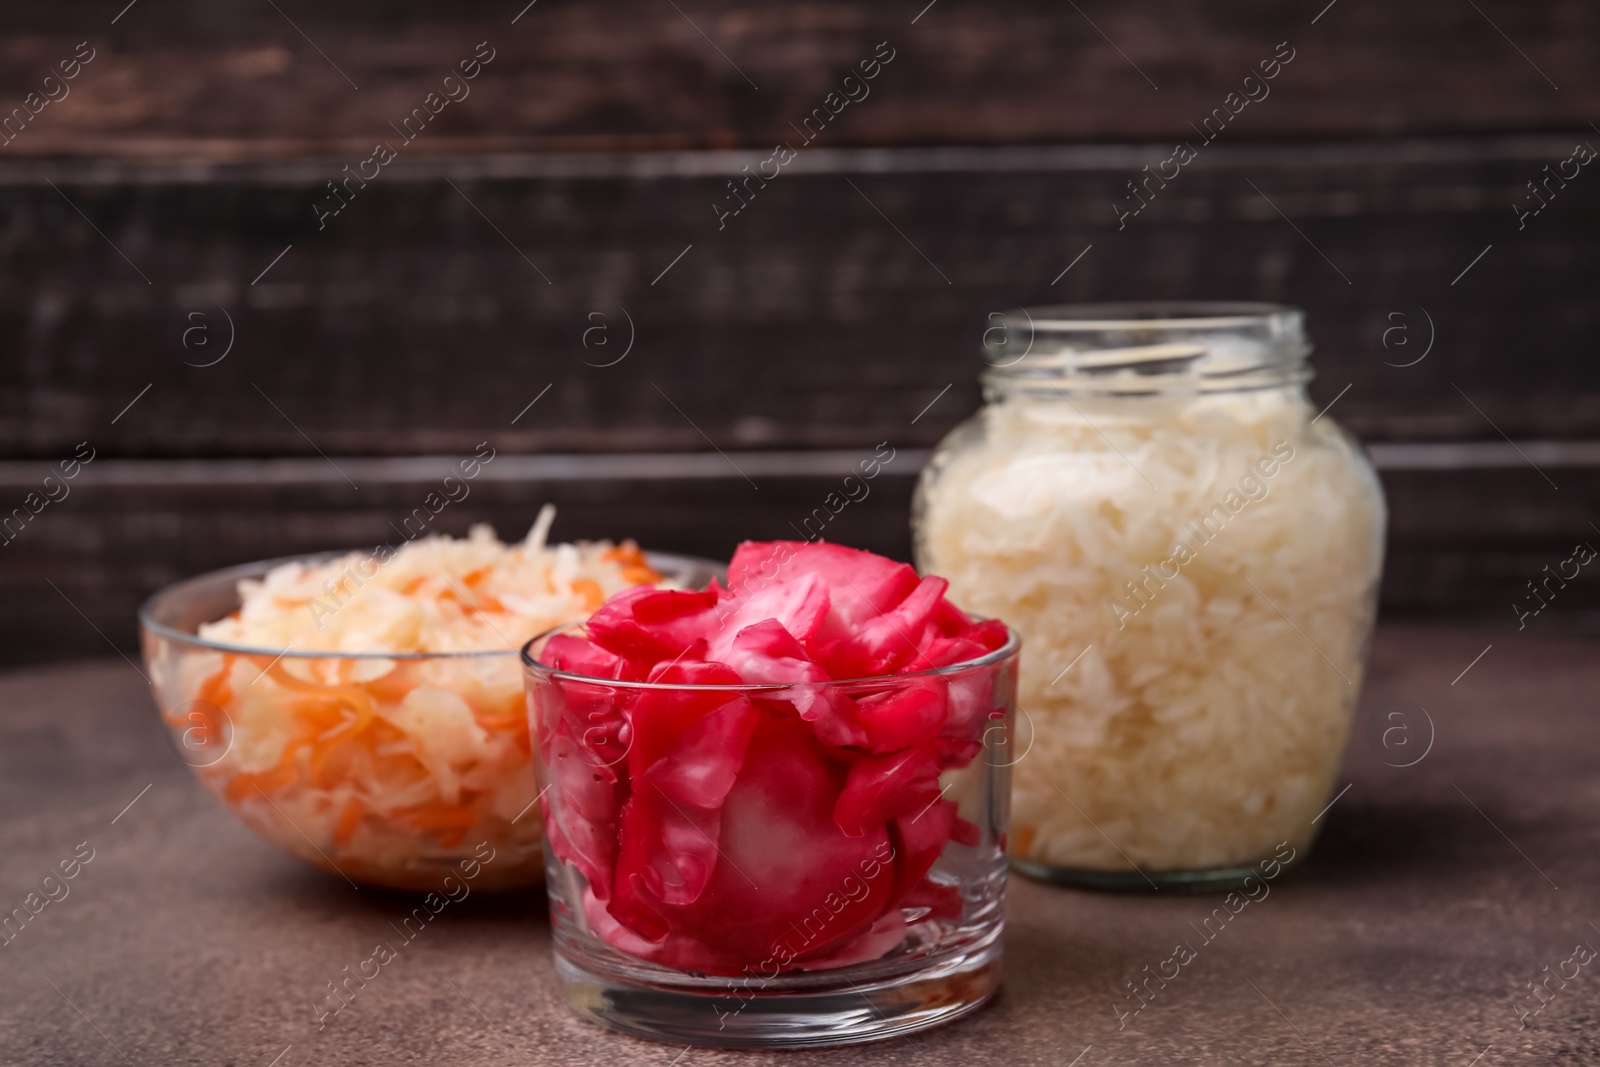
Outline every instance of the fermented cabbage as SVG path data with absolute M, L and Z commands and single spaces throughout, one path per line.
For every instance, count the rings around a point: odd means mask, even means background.
M 202 779 L 254 830 L 310 862 L 359 881 L 405 889 L 438 889 L 440 876 L 486 840 L 496 851 L 478 885 L 528 885 L 543 876 L 537 813 L 526 818 L 536 797 L 518 646 L 546 629 L 585 618 L 615 592 L 662 580 L 634 543 L 545 544 L 552 512 L 547 509 L 524 542 L 505 546 L 488 526 L 475 526 L 467 538 L 428 537 L 382 554 L 355 553 L 321 562 L 292 561 L 240 585 L 241 608 L 228 617 L 199 627 L 199 637 L 225 647 L 161 642 L 150 660 L 159 703 Z
M 1312 420 L 1298 388 L 1212 394 L 1014 398 L 988 407 L 936 452 L 919 488 L 918 563 L 950 580 L 950 597 L 975 612 L 1004 619 L 1023 635 L 1011 846 L 1014 855 L 1044 867 L 1109 871 L 1214 870 L 1253 862 L 1282 842 L 1308 844 L 1334 781 L 1358 692 L 1381 559 L 1384 507 L 1376 479 L 1351 440 L 1328 419 Z

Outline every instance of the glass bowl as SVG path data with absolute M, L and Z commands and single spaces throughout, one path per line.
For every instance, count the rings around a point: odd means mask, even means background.
M 546 839 L 549 899 L 559 982 L 572 1009 L 603 1026 L 660 1040 L 726 1047 L 788 1047 L 850 1043 L 902 1035 L 953 1020 L 986 1003 L 999 986 L 1018 638 L 977 659 L 931 670 L 848 681 L 730 685 L 665 684 L 594 678 L 552 668 L 539 659 L 551 636 L 582 631 L 579 623 L 534 638 L 523 653 Z M 828 736 L 821 723 L 835 716 L 876 724 L 866 744 Z
M 183 760 L 241 821 L 273 845 L 356 884 L 413 892 L 432 891 L 465 863 L 482 863 L 474 879 L 477 888 L 514 888 L 538 884 L 544 877 L 538 816 L 530 812 L 537 794 L 517 649 L 402 654 L 302 652 L 228 644 L 196 637 L 199 626 L 226 617 L 240 606 L 238 583 L 295 560 L 315 565 L 339 552 L 242 564 L 175 583 L 152 595 L 139 610 L 142 647 L 156 703 Z M 646 559 L 664 578 L 688 588 L 701 588 L 722 569 L 711 561 L 649 552 Z M 430 743 L 416 746 L 403 726 L 425 723 Z

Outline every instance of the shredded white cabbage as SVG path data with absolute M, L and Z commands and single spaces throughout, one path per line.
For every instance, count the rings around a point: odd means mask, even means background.
M 649 577 L 641 552 L 630 544 L 618 547 L 606 542 L 546 546 L 549 519 L 544 512 L 524 542 L 508 546 L 500 542 L 489 525 L 474 525 L 465 539 L 434 535 L 404 544 L 397 551 L 355 552 L 314 565 L 293 560 L 272 570 L 263 579 L 240 582 L 241 608 L 231 617 L 200 627 L 201 638 L 262 648 L 341 652 L 442 652 L 513 650 L 544 629 L 586 617 L 610 596 Z
M 1278 843 L 1309 844 L 1313 818 L 1328 800 L 1357 697 L 1381 565 L 1384 507 L 1377 480 L 1352 441 L 1327 418 L 1314 422 L 1298 389 L 1179 396 L 1019 398 L 991 405 L 935 455 L 919 490 L 918 563 L 949 580 L 951 598 L 967 610 L 1004 619 L 1023 635 L 1011 844 L 1013 854 L 1044 866 L 1102 870 L 1202 870 L 1245 864 L 1269 854 Z M 1209 515 L 1209 540 L 1191 524 Z

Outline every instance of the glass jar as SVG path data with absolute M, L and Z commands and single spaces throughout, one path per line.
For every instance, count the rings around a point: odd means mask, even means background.
M 973 611 L 1008 620 L 1029 648 L 1021 668 L 1010 852 L 1019 871 L 1053 881 L 1105 889 L 1217 889 L 1240 884 L 1259 861 L 1303 855 L 1329 802 L 1360 686 L 1382 564 L 1385 506 L 1377 477 L 1353 438 L 1307 403 L 1309 343 L 1300 309 L 1265 304 L 1124 304 L 1071 306 L 997 313 L 986 336 L 985 407 L 941 442 L 920 479 L 912 516 L 918 567 L 949 579 L 951 598 Z
M 614 1029 L 660 1040 L 726 1047 L 786 1047 L 856 1042 L 906 1034 L 958 1018 L 990 999 L 999 986 L 1006 863 L 1004 852 L 1018 641 L 955 666 L 856 681 L 747 685 L 664 684 L 585 677 L 540 663 L 546 642 L 571 626 L 536 639 L 524 649 L 529 718 L 536 748 L 558 979 L 568 1003 L 579 1014 Z M 865 748 L 823 739 L 806 716 L 847 703 L 865 716 L 908 701 L 926 709 L 927 730 Z

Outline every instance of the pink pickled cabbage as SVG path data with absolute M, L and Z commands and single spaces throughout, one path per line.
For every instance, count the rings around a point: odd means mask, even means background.
M 591 929 L 615 948 L 674 969 L 729 975 L 835 966 L 880 957 L 904 939 L 906 908 L 922 919 L 959 916 L 959 893 L 927 876 L 949 840 L 975 845 L 979 833 L 941 793 L 940 773 L 967 765 L 981 749 L 983 731 L 1005 711 L 994 704 L 994 666 L 956 675 L 915 673 L 970 661 L 1004 646 L 1009 634 L 1000 622 L 974 622 L 944 599 L 945 582 L 874 554 L 827 543 L 743 543 L 730 562 L 727 587 L 715 582 L 704 593 L 634 588 L 612 597 L 588 620 L 586 636 L 560 635 L 547 642 L 541 657 L 549 666 L 594 680 L 556 677 L 535 696 L 538 739 L 553 787 L 545 802 L 547 833 L 556 856 L 575 867 L 589 883 L 582 905 Z M 606 685 L 606 679 L 745 688 L 639 689 Z M 858 686 L 833 682 L 884 678 Z

